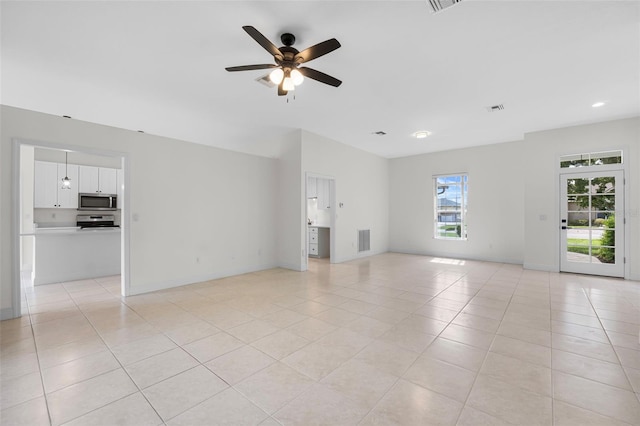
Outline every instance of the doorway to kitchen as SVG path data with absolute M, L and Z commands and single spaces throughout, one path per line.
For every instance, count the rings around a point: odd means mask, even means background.
M 616 277 L 625 277 L 625 196 L 624 173 L 619 164 L 615 166 L 600 162 L 589 161 L 584 167 L 563 169 L 560 175 L 560 271 Z M 596 156 L 611 160 L 611 156 Z
M 309 266 L 310 262 L 327 262 L 334 263 L 335 255 L 336 228 L 335 199 L 335 181 L 333 177 L 307 172 L 305 178 L 305 214 L 307 226 L 305 252 L 305 271 Z
M 12 238 L 14 258 L 12 264 L 12 305 L 13 317 L 20 317 L 25 296 L 23 285 L 35 285 L 98 278 L 107 275 L 114 277 L 109 281 L 110 290 L 124 296 L 129 295 L 129 222 L 128 218 L 129 194 L 128 188 L 129 164 L 128 154 L 55 143 L 18 139 L 13 139 L 13 151 L 12 196 L 13 202 Z M 114 204 L 103 211 L 81 210 L 79 194 L 90 192 L 110 198 Z M 92 222 L 100 221 L 104 226 L 99 229 L 81 230 L 77 222 L 80 215 L 91 217 Z M 109 263 L 102 262 L 107 257 Z M 77 256 L 90 256 L 85 259 Z

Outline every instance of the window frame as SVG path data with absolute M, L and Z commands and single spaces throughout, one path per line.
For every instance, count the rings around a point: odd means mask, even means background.
M 469 182 L 468 173 L 464 172 L 462 173 L 456 173 L 433 175 L 432 178 L 433 202 L 433 224 L 433 238 L 438 240 L 459 241 L 468 241 L 468 204 Z M 438 188 L 443 185 L 437 181 L 444 178 L 459 178 L 457 185 L 460 189 L 460 208 L 453 211 L 456 214 L 460 215 L 461 236 L 449 236 L 441 235 L 439 227 L 440 222 L 438 220 L 442 212 L 452 212 L 451 210 L 445 211 L 438 208 Z

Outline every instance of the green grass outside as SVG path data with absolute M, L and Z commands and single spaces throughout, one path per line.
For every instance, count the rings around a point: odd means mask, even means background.
M 438 233 L 440 237 L 446 237 L 459 238 L 459 236 L 457 233 L 457 225 L 441 225 L 443 226 L 439 226 L 439 233 Z
M 588 248 L 589 240 L 587 239 L 567 239 L 567 251 L 570 252 L 584 254 L 589 255 L 589 246 Z M 599 248 L 601 244 L 601 240 L 592 240 L 591 243 L 592 247 L 592 251 L 591 255 L 598 256 L 599 252 Z

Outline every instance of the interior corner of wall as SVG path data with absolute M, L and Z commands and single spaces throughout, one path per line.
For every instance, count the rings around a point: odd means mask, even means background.
M 0 309 L 0 320 L 5 320 L 19 317 L 15 316 L 14 313 L 13 307 L 7 307 L 5 308 Z

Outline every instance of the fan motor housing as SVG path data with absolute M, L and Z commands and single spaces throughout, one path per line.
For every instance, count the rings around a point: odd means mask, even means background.
M 282 42 L 284 46 L 292 46 L 295 42 L 295 37 L 293 34 L 289 33 L 283 33 L 281 36 L 281 42 Z

